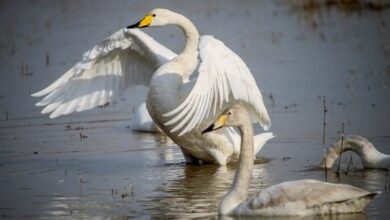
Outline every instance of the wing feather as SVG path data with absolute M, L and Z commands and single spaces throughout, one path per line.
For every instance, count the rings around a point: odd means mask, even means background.
M 198 69 L 199 73 L 194 86 L 186 99 L 181 104 L 171 111 L 163 115 L 167 117 L 172 117 L 164 125 L 174 125 L 171 132 L 180 131 L 179 135 L 182 135 L 199 126 L 210 117 L 215 117 L 216 113 L 223 110 L 222 108 L 227 104 L 245 103 L 251 113 L 253 122 L 259 122 L 266 131 L 271 126 L 271 122 L 263 102 L 262 96 L 256 83 L 250 71 L 241 58 L 228 48 L 220 41 L 211 36 L 202 36 L 199 47 L 201 62 Z
M 99 43 L 90 50 L 84 53 L 80 61 L 76 64 L 58 79 L 46 88 L 31 95 L 35 97 L 45 96 L 41 101 L 37 102 L 36 106 L 45 106 L 42 111 L 42 114 L 51 113 L 50 118 L 55 118 L 60 116 L 91 109 L 97 106 L 106 104 L 116 98 L 129 87 L 135 85 L 148 85 L 153 74 L 158 67 L 174 58 L 176 54 L 157 42 L 151 37 L 139 30 L 133 30 L 121 29 Z

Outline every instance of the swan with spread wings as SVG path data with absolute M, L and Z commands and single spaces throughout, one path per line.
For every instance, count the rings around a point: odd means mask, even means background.
M 81 60 L 57 80 L 46 88 L 34 94 L 35 97 L 45 96 L 36 106 L 45 106 L 41 114 L 50 113 L 50 118 L 87 110 L 112 101 L 128 88 L 134 85 L 143 85 L 148 86 L 148 92 L 146 100 L 146 107 L 152 119 L 175 143 L 179 145 L 187 162 L 196 162 L 200 159 L 204 162 L 212 162 L 224 165 L 233 159 L 237 159 L 240 151 L 240 136 L 233 128 L 227 128 L 201 135 L 201 131 L 205 128 L 228 106 L 239 103 L 245 106 L 250 113 L 252 122 L 259 123 L 266 130 L 272 125 L 263 101 L 262 96 L 254 78 L 243 60 L 221 42 L 212 36 L 206 35 L 200 37 L 196 28 L 192 22 L 181 14 L 165 9 L 155 9 L 146 14 L 144 18 L 135 24 L 122 29 L 105 39 L 83 55 Z M 143 32 L 138 28 L 166 26 L 171 24 L 178 26 L 184 33 L 186 40 L 184 49 L 180 54 L 176 54 Z M 257 134 L 254 138 L 256 153 L 262 145 Z

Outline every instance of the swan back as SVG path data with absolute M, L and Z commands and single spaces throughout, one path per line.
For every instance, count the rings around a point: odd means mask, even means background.
M 328 183 L 315 180 L 300 180 L 285 182 L 271 186 L 251 197 L 237 207 L 233 212 L 236 215 L 244 215 L 283 216 L 302 215 L 327 214 L 361 212 L 364 208 L 378 193 L 372 193 L 362 189 L 348 185 Z

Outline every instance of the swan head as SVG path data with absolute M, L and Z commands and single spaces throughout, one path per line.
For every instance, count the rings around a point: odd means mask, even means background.
M 217 120 L 206 129 L 202 132 L 202 134 L 219 129 L 223 127 L 241 127 L 249 124 L 251 125 L 250 117 L 248 112 L 244 106 L 240 105 L 233 105 L 224 111 L 217 119 Z
M 167 9 L 164 9 L 158 8 L 152 10 L 145 15 L 140 21 L 134 24 L 127 27 L 128 29 L 135 28 L 155 27 L 164 26 L 170 24 L 171 24 L 175 21 L 172 21 L 172 20 L 174 16 L 172 15 L 176 14 L 178 14 Z

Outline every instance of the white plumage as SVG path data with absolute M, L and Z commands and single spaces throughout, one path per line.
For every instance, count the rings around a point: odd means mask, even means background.
M 222 43 L 211 36 L 203 36 L 200 41 L 199 48 L 201 61 L 199 69 L 199 75 L 193 88 L 183 103 L 174 110 L 164 116 L 175 116 L 164 125 L 178 124 L 172 130 L 172 132 L 182 129 L 180 135 L 185 133 L 200 125 L 204 120 L 208 118 L 210 114 L 215 115 L 217 109 L 221 109 L 224 103 L 229 103 L 230 100 L 244 100 L 251 108 L 247 108 L 254 111 L 253 122 L 259 122 L 267 131 L 270 125 L 270 120 L 262 100 L 262 96 L 253 77 L 244 62 L 233 52 Z
M 133 113 L 132 124 L 131 126 L 132 130 L 140 132 L 157 133 L 162 133 L 162 130 L 154 123 L 149 114 L 146 107 L 146 103 L 144 101 Z
M 149 113 L 154 122 L 176 143 L 180 146 L 187 161 L 194 162 L 199 159 L 204 161 L 225 164 L 239 155 L 240 136 L 232 129 L 226 129 L 201 136 L 200 131 L 211 123 L 214 118 L 226 107 L 238 103 L 245 105 L 252 117 L 252 122 L 259 122 L 266 130 L 270 127 L 271 123 L 256 82 L 244 62 L 220 41 L 211 36 L 204 36 L 200 37 L 194 25 L 184 16 L 166 9 L 155 9 L 150 12 L 139 22 L 128 28 L 160 26 L 171 24 L 179 26 L 186 37 L 186 44 L 184 50 L 178 55 L 168 49 L 140 30 L 134 29 L 123 29 L 112 35 L 84 54 L 82 60 L 51 85 L 33 96 L 46 96 L 36 106 L 45 106 L 41 113 L 51 113 L 49 117 L 54 118 L 74 112 L 84 111 L 111 101 L 118 97 L 124 90 L 133 85 L 145 85 L 149 87 L 146 104 Z M 261 146 L 255 135 L 255 146 Z
M 364 167 L 364 168 L 375 169 L 390 169 L 390 155 L 384 154 L 378 151 L 375 147 L 370 141 L 365 138 L 358 135 L 348 135 L 342 140 L 336 142 L 331 146 L 327 148 L 324 158 L 320 165 L 322 167 L 331 168 L 336 160 L 336 159 L 340 157 L 342 153 L 348 151 L 352 151 L 359 155 L 360 158 Z
M 90 109 L 107 103 L 120 95 L 129 87 L 133 85 L 148 85 L 153 74 L 156 69 L 176 56 L 176 54 L 160 44 L 148 35 L 137 29 L 132 30 L 122 29 L 105 39 L 90 50 L 84 53 L 80 61 L 48 87 L 31 95 L 37 97 L 48 95 L 35 105 L 40 106 L 47 106 L 42 110 L 42 114 L 51 113 L 49 118 L 54 118 L 65 115 Z

